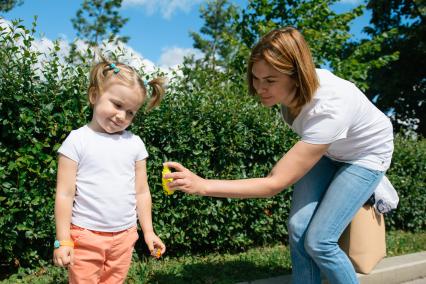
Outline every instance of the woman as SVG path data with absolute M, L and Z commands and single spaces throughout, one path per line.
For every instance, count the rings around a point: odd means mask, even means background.
M 389 119 L 369 101 L 363 93 L 353 84 L 334 75 L 328 71 L 315 68 L 309 48 L 302 35 L 291 26 L 269 32 L 253 47 L 248 65 L 248 81 L 250 93 L 257 95 L 264 106 L 269 107 L 280 104 L 283 119 L 301 138 L 277 163 L 267 177 L 236 180 L 210 180 L 201 178 L 178 163 L 168 161 L 165 165 L 177 171 L 163 176 L 174 180 L 168 184 L 171 190 L 178 189 L 187 193 L 206 196 L 243 198 L 270 197 L 295 183 L 288 227 L 293 268 L 293 283 L 321 283 L 321 272 L 325 275 L 330 283 L 358 283 L 355 271 L 349 259 L 339 247 L 337 242 L 341 234 L 359 209 L 371 196 L 390 164 L 393 150 L 393 130 Z

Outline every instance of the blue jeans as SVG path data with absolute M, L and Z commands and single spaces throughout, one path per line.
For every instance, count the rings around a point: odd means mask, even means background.
M 305 284 L 316 283 L 321 283 L 321 271 L 331 284 L 338 283 L 345 284 L 358 283 L 355 271 L 349 259 L 338 245 L 338 239 L 359 209 L 373 193 L 384 173 L 380 171 L 371 170 L 360 166 L 334 161 L 324 156 L 304 177 L 295 184 L 288 226 L 292 262 L 293 268 L 292 279 L 293 283 L 301 283 Z

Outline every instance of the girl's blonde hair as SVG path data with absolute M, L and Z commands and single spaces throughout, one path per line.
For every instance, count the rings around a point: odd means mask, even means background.
M 91 98 L 95 98 L 100 95 L 105 90 L 112 80 L 117 81 L 125 86 L 132 88 L 136 86 L 139 88 L 142 98 L 142 102 L 144 102 L 147 96 L 147 87 L 135 69 L 125 64 L 118 62 L 111 63 L 101 55 L 101 62 L 95 64 L 90 71 L 88 92 L 89 102 Z M 150 101 L 147 108 L 148 111 L 159 105 L 165 92 L 164 85 L 164 78 L 160 77 L 157 77 L 146 83 L 151 87 Z
M 284 27 L 284 28 L 273 30 L 266 34 L 252 49 L 248 64 L 247 77 L 250 94 L 254 95 L 256 92 L 253 85 L 253 81 L 252 68 L 254 63 L 259 61 L 264 60 L 272 66 L 278 71 L 289 76 L 295 81 L 297 89 L 293 100 L 294 106 L 289 110 L 294 117 L 300 112 L 301 108 L 311 100 L 315 92 L 319 86 L 319 81 L 316 74 L 315 67 L 309 47 L 303 36 L 299 31 L 292 27 Z

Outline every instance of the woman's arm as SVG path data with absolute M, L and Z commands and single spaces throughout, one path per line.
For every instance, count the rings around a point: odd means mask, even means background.
M 269 197 L 275 195 L 296 182 L 302 177 L 315 165 L 328 149 L 329 144 L 311 144 L 301 141 L 299 141 L 279 160 L 267 177 L 235 180 L 212 180 L 204 179 L 196 175 L 178 163 L 170 162 L 165 163 L 166 166 L 173 168 L 177 171 L 166 175 L 165 178 L 173 178 L 172 182 L 168 183 L 170 189 L 175 190 L 177 189 L 187 193 L 209 196 L 220 197 L 242 198 L 265 197 Z
M 70 230 L 72 210 L 75 193 L 77 167 L 78 163 L 74 161 L 61 154 L 60 153 L 58 160 L 57 183 L 56 187 L 55 206 L 56 239 L 60 241 L 66 241 L 71 240 Z M 54 263 L 60 266 L 65 266 L 73 262 L 72 256 L 73 251 L 72 248 L 67 246 L 55 249 L 54 256 Z

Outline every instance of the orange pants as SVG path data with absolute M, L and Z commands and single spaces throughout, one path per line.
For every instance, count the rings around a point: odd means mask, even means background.
M 100 283 L 105 284 L 110 284 L 123 283 L 126 278 L 131 261 L 134 245 L 138 238 L 137 227 L 135 226 L 129 229 L 118 232 L 102 232 L 94 231 L 71 225 L 71 236 L 75 244 L 74 253 L 74 264 L 68 269 L 69 283 L 76 284 L 96 284 Z

